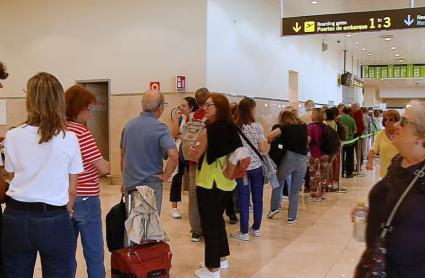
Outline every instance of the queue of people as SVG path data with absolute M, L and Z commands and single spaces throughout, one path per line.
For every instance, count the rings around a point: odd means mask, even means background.
M 186 168 L 189 173 L 189 217 L 193 242 L 205 241 L 204 261 L 195 273 L 196 277 L 220 277 L 220 269 L 228 268 L 230 251 L 224 216 L 226 209 L 230 218 L 234 217 L 235 203 L 240 214 L 240 231 L 230 235 L 233 240 L 249 241 L 251 237 L 261 237 L 260 231 L 263 215 L 263 187 L 262 156 L 269 152 L 270 144 L 279 139 L 281 153 L 276 170 L 279 186 L 272 191 L 270 210 L 266 218 L 272 219 L 281 209 L 283 189 L 287 184 L 289 203 L 287 223 L 293 224 L 297 222 L 298 198 L 303 186 L 310 191 L 310 201 L 319 202 L 324 200 L 329 184 L 331 165 L 340 163 L 334 160 L 335 155 L 326 154 L 320 145 L 324 135 L 323 125 L 327 125 L 337 132 L 344 144 L 342 150 L 343 177 L 353 178 L 354 166 L 354 148 L 357 152 L 357 165 L 362 164 L 364 152 L 368 152 L 367 170 L 372 170 L 374 157 L 379 153 L 382 179 L 370 192 L 367 234 L 367 247 L 372 247 L 379 235 L 381 226 L 415 174 L 420 177 L 393 223 L 393 230 L 386 239 L 388 251 L 386 255 L 388 277 L 425 277 L 424 248 L 416 248 L 425 244 L 422 234 L 423 220 L 420 211 L 424 190 L 424 174 L 420 170 L 425 162 L 425 103 L 413 101 L 402 117 L 395 109 L 383 112 L 382 125 L 385 129 L 379 131 L 379 114 L 360 108 L 358 104 L 340 105 L 334 109 L 315 108 L 312 101 L 306 101 L 306 112 L 298 117 L 295 109 L 287 109 L 281 112 L 277 123 L 269 134 L 265 134 L 263 128 L 255 119 L 256 102 L 252 99 L 244 98 L 232 109 L 228 100 L 223 94 L 211 93 L 204 87 L 195 93 L 195 98 L 187 97 L 182 100 L 179 112 L 175 115 L 171 129 L 159 120 L 167 104 L 162 93 L 155 90 L 147 91 L 142 98 L 143 113 L 127 122 L 121 136 L 121 167 L 123 175 L 123 193 L 143 183 L 154 190 L 158 213 L 160 216 L 164 182 L 169 180 L 178 165 L 178 170 L 172 181 L 170 196 L 172 204 L 171 218 L 182 219 L 176 205 L 181 199 L 182 176 Z M 111 166 L 102 156 L 93 136 L 86 126 L 97 99 L 86 88 L 76 85 L 64 91 L 58 79 L 49 73 L 40 72 L 28 80 L 26 101 L 27 119 L 23 124 L 7 132 L 5 140 L 5 169 L 11 178 L 2 225 L 2 262 L 0 270 L 7 277 L 32 277 L 36 258 L 40 253 L 43 277 L 75 277 L 77 266 L 75 256 L 78 237 L 81 237 L 88 277 L 105 277 L 104 256 L 99 178 L 109 172 Z M 191 161 L 186 161 L 176 143 L 185 122 L 199 121 L 205 124 L 197 143 L 190 147 Z M 232 178 L 240 159 L 249 158 L 246 174 L 238 179 Z M 351 141 L 371 132 L 377 134 L 369 151 L 363 141 Z M 0 62 L 0 79 L 7 78 L 6 68 Z M 249 208 L 252 200 L 254 222 L 249 226 Z

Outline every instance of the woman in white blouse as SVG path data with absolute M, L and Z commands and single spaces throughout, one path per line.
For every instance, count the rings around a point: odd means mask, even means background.
M 3 238 L 2 237 L 5 273 L 6 277 L 32 277 L 37 254 L 40 253 L 43 277 L 72 277 L 73 263 L 75 256 L 75 244 L 71 219 L 73 205 L 75 197 L 78 174 L 83 172 L 83 168 L 78 141 L 75 134 L 66 131 L 65 120 L 65 103 L 63 89 L 58 80 L 51 74 L 42 72 L 35 75 L 28 81 L 27 88 L 26 106 L 28 116 L 24 124 L 7 132 L 5 142 L 5 170 L 10 173 L 11 179 L 10 186 L 7 192 L 8 199 L 4 215 Z

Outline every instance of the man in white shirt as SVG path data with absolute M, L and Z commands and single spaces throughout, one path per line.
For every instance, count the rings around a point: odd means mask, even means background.
M 299 118 L 304 122 L 307 124 L 313 123 L 312 122 L 312 112 L 315 107 L 315 104 L 313 100 L 308 100 L 304 103 L 305 111 L 305 112 L 300 115 Z

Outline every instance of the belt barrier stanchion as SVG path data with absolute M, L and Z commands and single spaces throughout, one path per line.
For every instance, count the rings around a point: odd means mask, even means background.
M 369 133 L 371 134 L 362 135 L 357 138 L 359 140 L 356 146 L 356 154 L 357 170 L 356 175 L 360 177 L 363 177 L 364 175 L 361 171 L 361 163 L 363 159 L 362 154 L 362 150 L 364 142 L 365 139 L 369 137 L 374 135 L 374 133 Z
M 341 145 L 340 156 L 340 173 L 338 176 L 337 184 L 337 188 L 331 192 L 340 193 L 346 193 L 349 191 L 345 188 L 340 187 L 340 178 L 344 172 L 344 170 L 342 166 L 344 159 L 344 155 L 343 146 L 346 145 L 351 144 L 357 141 L 359 139 L 357 138 L 354 139 L 349 141 L 343 141 Z M 346 161 L 345 162 L 346 164 Z

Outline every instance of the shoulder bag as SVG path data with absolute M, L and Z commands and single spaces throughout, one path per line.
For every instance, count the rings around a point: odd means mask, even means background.
M 244 140 L 260 159 L 262 162 L 262 166 L 263 174 L 265 178 L 265 183 L 269 182 L 273 189 L 277 188 L 279 187 L 279 183 L 276 174 L 276 165 L 270 157 L 269 155 L 262 155 L 254 146 L 241 130 L 237 127 L 239 133 Z

